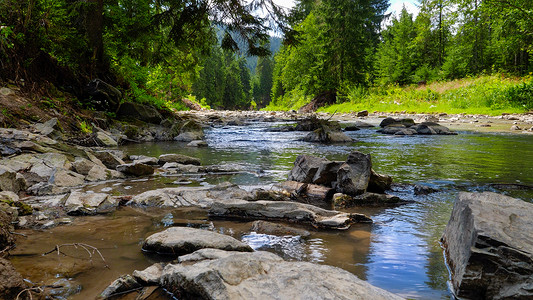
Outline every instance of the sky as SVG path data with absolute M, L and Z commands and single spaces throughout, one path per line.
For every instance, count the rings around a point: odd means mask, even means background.
M 418 9 L 415 4 L 416 4 L 417 0 L 390 0 L 390 6 L 388 12 L 394 12 L 398 14 L 401 10 L 404 4 L 406 6 L 407 10 L 415 16 L 418 12 Z M 291 8 L 294 4 L 294 0 L 274 0 L 275 3 L 282 6 L 287 8 Z

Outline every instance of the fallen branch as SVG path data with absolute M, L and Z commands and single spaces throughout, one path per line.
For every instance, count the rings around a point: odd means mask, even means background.
M 42 254 L 45 255 L 49 254 L 57 251 L 57 255 L 64 254 L 62 255 L 66 256 L 68 255 L 60 251 L 61 246 L 62 247 L 69 247 L 67 246 L 73 247 L 77 249 L 79 247 L 85 250 L 88 254 L 91 261 L 94 254 L 97 252 L 101 259 L 104 263 L 106 268 L 110 268 L 100 251 L 95 247 L 87 244 L 81 243 L 73 243 L 69 244 L 65 244 L 57 245 L 51 250 Z
M 45 286 L 41 286 L 26 288 L 21 291 L 17 294 L 16 300 L 19 300 L 21 295 L 23 295 L 26 291 L 29 295 L 30 299 L 34 299 L 33 298 L 31 291 L 35 291 L 39 293 L 45 292 L 44 291 L 44 289 L 47 288 L 55 289 L 59 288 L 63 288 L 63 286 L 59 285 L 43 285 Z

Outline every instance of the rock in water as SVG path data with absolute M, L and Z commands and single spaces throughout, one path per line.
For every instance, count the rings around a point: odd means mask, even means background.
M 313 179 L 319 168 L 324 164 L 330 162 L 326 159 L 317 157 L 309 155 L 299 155 L 295 160 L 293 169 L 289 172 L 288 179 L 290 181 L 296 181 L 304 183 L 309 183 L 313 182 Z
M 257 201 L 253 202 L 243 201 L 239 202 L 229 203 L 218 202 L 213 204 L 209 211 L 209 216 L 250 220 L 251 219 L 285 221 L 306 224 L 321 228 L 334 229 L 339 229 L 343 230 L 349 228 L 351 224 L 359 222 L 370 223 L 373 221 L 363 214 L 353 214 L 323 209 L 312 205 L 295 202 L 281 201 Z
M 449 221 L 442 238 L 448 263 L 452 274 L 452 284 L 455 295 L 462 298 L 475 299 L 533 299 L 533 235 L 531 234 L 533 226 L 533 204 L 520 200 L 490 192 L 483 193 L 460 193 L 455 204 Z
M 187 299 L 330 299 L 402 299 L 397 296 L 361 280 L 354 275 L 346 271 L 335 267 L 304 262 L 288 262 L 272 253 L 260 251 L 251 253 L 236 253 L 217 259 L 200 261 L 193 265 L 179 264 L 170 264 L 164 268 L 160 283 L 170 291 L 183 296 Z
M 151 175 L 154 173 L 154 169 L 152 166 L 142 163 L 134 162 L 134 163 L 119 165 L 116 167 L 117 171 L 127 174 L 135 176 L 140 176 Z
M 338 192 L 354 196 L 364 193 L 368 187 L 371 175 L 371 158 L 369 154 L 365 154 L 354 150 L 348 157 L 346 163 L 341 165 L 337 173 L 337 185 L 336 189 Z
M 186 165 L 200 165 L 201 163 L 199 159 L 197 158 L 192 157 L 180 154 L 163 154 L 159 156 L 159 163 L 160 165 L 164 165 L 165 163 L 174 162 Z
M 171 227 L 161 232 L 153 234 L 146 239 L 142 247 L 144 251 L 176 256 L 191 253 L 197 250 L 207 248 L 211 248 L 232 251 L 238 251 L 249 252 L 254 251 L 248 245 L 239 241 L 232 237 L 216 233 L 211 231 L 186 227 Z

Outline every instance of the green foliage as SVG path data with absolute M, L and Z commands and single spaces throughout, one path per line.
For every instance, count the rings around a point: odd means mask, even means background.
M 517 113 L 526 111 L 532 107 L 533 83 L 529 78 L 519 80 L 500 76 L 482 76 L 475 78 L 470 78 L 452 81 L 436 82 L 420 87 L 415 85 L 406 87 L 392 86 L 366 88 L 360 87 L 348 89 L 346 93 L 348 101 L 323 108 L 322 111 L 333 113 L 334 111 L 343 112 L 351 112 L 363 110 L 389 112 L 434 113 L 438 112 L 457 113 L 470 113 L 498 115 L 504 112 L 513 112 Z
M 87 134 L 94 132 L 92 126 L 87 123 L 87 122 L 83 120 L 79 122 L 79 126 L 82 133 Z

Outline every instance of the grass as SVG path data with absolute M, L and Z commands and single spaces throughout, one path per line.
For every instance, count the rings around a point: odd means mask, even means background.
M 450 81 L 440 81 L 421 86 L 415 85 L 403 87 L 394 86 L 365 88 L 359 87 L 352 87 L 345 90 L 343 102 L 319 109 L 319 111 L 332 113 L 336 111 L 346 113 L 364 110 L 383 112 L 430 113 L 443 113 L 456 114 L 460 113 L 498 115 L 502 113 L 522 113 L 533 109 L 533 80 L 531 76 L 521 77 L 509 77 L 502 75 L 492 75 L 472 78 L 466 78 Z M 287 111 L 287 106 L 278 105 L 271 107 Z M 271 108 L 270 104 L 267 109 Z

